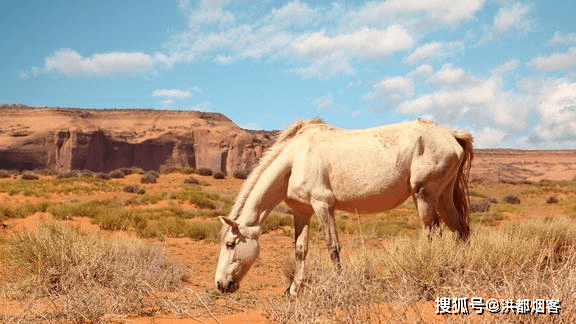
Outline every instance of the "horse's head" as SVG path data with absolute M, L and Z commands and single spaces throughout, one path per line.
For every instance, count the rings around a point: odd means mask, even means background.
M 223 222 L 223 226 L 220 238 L 221 249 L 215 277 L 215 283 L 217 288 L 224 293 L 231 293 L 236 291 L 239 287 L 240 282 L 256 259 L 259 253 L 259 247 L 258 240 L 259 228 L 238 225 L 235 221 L 227 217 L 220 216 L 220 220 Z

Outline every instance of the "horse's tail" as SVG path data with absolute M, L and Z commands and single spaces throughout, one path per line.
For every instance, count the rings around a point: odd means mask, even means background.
M 453 136 L 463 149 L 464 153 L 458 171 L 453 194 L 453 201 L 462 221 L 466 225 L 465 233 L 462 233 L 464 238 L 468 236 L 470 223 L 470 205 L 468 191 L 468 184 L 469 174 L 473 157 L 473 144 L 472 146 L 473 139 L 472 135 L 463 130 L 453 131 Z

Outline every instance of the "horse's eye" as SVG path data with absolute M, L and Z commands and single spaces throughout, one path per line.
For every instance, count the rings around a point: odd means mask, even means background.
M 236 244 L 235 242 L 228 242 L 227 244 L 226 242 L 226 247 L 229 249 L 234 249 Z

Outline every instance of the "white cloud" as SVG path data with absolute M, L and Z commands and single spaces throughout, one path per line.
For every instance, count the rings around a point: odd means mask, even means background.
M 293 47 L 296 53 L 300 55 L 309 55 L 313 56 L 329 54 L 335 51 L 342 51 L 352 56 L 361 57 L 377 58 L 387 56 L 395 52 L 407 49 L 411 47 L 413 43 L 412 36 L 403 27 L 396 25 L 392 25 L 385 30 L 364 27 L 359 30 L 346 34 L 342 34 L 332 37 L 326 36 L 324 31 L 305 35 L 299 38 L 293 43 Z
M 365 96 L 365 99 L 376 100 L 383 96 L 395 110 L 397 114 L 418 117 L 425 116 L 441 124 L 451 127 L 461 127 L 465 125 L 473 132 L 479 147 L 492 147 L 504 145 L 510 145 L 511 141 L 520 142 L 519 134 L 525 134 L 530 127 L 529 117 L 535 110 L 535 103 L 539 100 L 528 87 L 518 92 L 506 89 L 503 78 L 506 73 L 515 69 L 519 63 L 514 59 L 492 69 L 492 74 L 488 76 L 479 76 L 451 64 L 445 64 L 435 72 L 430 65 L 422 65 L 403 76 L 386 79 L 374 86 L 373 90 Z M 377 88 L 384 89 L 392 89 L 393 98 L 386 92 L 376 92 Z M 418 92 L 413 85 L 416 81 L 429 85 L 425 87 L 418 87 Z M 407 85 L 412 84 L 413 88 L 399 86 L 403 84 Z
M 411 47 L 413 43 L 412 36 L 400 26 L 394 25 L 384 29 L 375 29 L 364 27 L 359 30 L 330 37 L 324 32 L 306 34 L 295 39 L 292 45 L 292 49 L 296 56 L 310 62 L 308 66 L 291 69 L 291 72 L 310 78 L 325 79 L 340 75 L 350 75 L 356 72 L 349 60 L 356 58 L 368 59 L 385 57 Z
M 564 45 L 572 45 L 576 44 L 576 33 L 572 33 L 564 34 L 558 31 L 556 31 L 553 36 L 548 42 L 548 44 L 553 46 Z
M 256 122 L 250 122 L 240 125 L 241 128 L 251 130 L 259 130 L 261 129 Z
M 471 77 L 461 68 L 455 68 L 451 63 L 447 63 L 442 66 L 442 68 L 428 79 L 428 82 L 432 84 L 445 85 L 462 85 L 462 83 L 467 81 Z
M 484 34 L 478 44 L 483 44 L 493 40 L 501 39 L 511 32 L 516 31 L 523 33 L 531 31 L 534 27 L 535 21 L 531 14 L 534 8 L 534 4 L 530 3 L 523 3 L 517 2 L 510 6 L 501 7 L 494 18 L 493 23 L 490 27 L 486 27 Z
M 192 29 L 197 29 L 205 25 L 209 25 L 213 24 L 222 25 L 230 24 L 235 21 L 235 17 L 231 12 L 223 10 L 223 7 L 230 1 L 214 0 L 201 0 L 199 4 L 196 8 L 192 8 L 189 0 L 178 0 L 178 3 L 181 10 L 187 15 L 189 27 Z
M 380 81 L 374 84 L 372 91 L 366 94 L 362 99 L 368 100 L 372 100 L 385 99 L 389 103 L 396 104 L 405 99 L 412 97 L 414 90 L 414 85 L 412 80 L 406 77 L 398 76 L 395 77 L 387 78 Z
M 161 100 L 161 105 L 162 109 L 168 109 L 172 107 L 176 104 L 176 101 L 172 99 Z
M 327 94 L 321 97 L 314 98 L 313 100 L 313 104 L 319 109 L 325 109 L 329 108 L 333 106 L 333 94 L 329 91 Z
M 519 60 L 515 59 L 512 59 L 500 65 L 493 69 L 492 68 L 492 73 L 495 75 L 499 75 L 499 76 L 511 71 L 515 70 L 519 65 Z
M 295 68 L 288 70 L 292 73 L 294 73 L 306 78 L 317 78 L 322 80 L 325 79 L 340 75 L 351 75 L 355 73 L 355 70 L 348 61 L 347 57 L 339 53 L 332 53 L 329 55 L 315 59 L 306 67 Z
M 363 82 L 362 80 L 353 80 L 355 81 L 351 81 L 346 84 L 345 89 L 347 91 L 349 91 L 362 87 L 364 83 Z
M 171 98 L 176 98 L 180 99 L 185 98 L 191 98 L 193 93 L 189 90 L 173 89 L 158 89 L 153 92 L 152 96 L 156 97 Z
M 572 145 L 576 144 L 576 83 L 560 79 L 550 83 L 549 85 L 545 86 L 539 101 L 538 109 L 539 119 L 539 124 L 535 129 L 534 133 L 531 139 L 533 143 L 549 143 L 550 147 L 558 146 L 567 143 Z
M 413 63 L 424 60 L 433 60 L 443 58 L 447 56 L 456 51 L 464 49 L 464 43 L 457 41 L 455 42 L 444 43 L 440 42 L 431 42 L 423 45 L 414 50 L 409 56 L 405 58 L 405 61 L 409 63 Z
M 500 129 L 496 129 L 489 126 L 485 126 L 481 131 L 474 133 L 474 144 L 475 148 L 495 148 L 500 146 L 506 138 L 510 136 L 506 131 Z
M 213 112 L 214 110 L 212 104 L 208 101 L 202 101 L 190 107 L 189 109 L 197 111 L 208 112 Z
M 273 9 L 269 15 L 265 19 L 267 22 L 278 25 L 278 24 L 283 25 L 289 26 L 294 25 L 305 25 L 310 23 L 316 19 L 320 15 L 317 11 L 311 8 L 308 4 L 295 0 L 288 3 L 282 7 L 278 9 Z
M 412 78 L 419 77 L 424 77 L 433 73 L 433 69 L 431 65 L 427 64 L 423 64 L 419 66 L 414 70 L 407 75 Z
M 407 19 L 418 17 L 421 23 L 429 28 L 433 26 L 453 26 L 465 21 L 473 18 L 475 14 L 483 5 L 485 1 L 481 0 L 413 0 L 409 1 L 401 0 L 390 0 L 379 2 L 370 2 L 363 6 L 359 11 L 352 14 L 352 22 L 357 25 L 388 23 L 392 21 L 397 21 L 402 18 Z
M 554 53 L 547 56 L 540 56 L 536 57 L 529 62 L 528 65 L 537 69 L 548 72 L 553 71 L 564 71 L 570 69 L 576 65 L 576 47 L 570 47 L 567 52 L 563 53 Z
M 52 55 L 45 58 L 45 65 L 43 70 L 46 72 L 56 72 L 67 75 L 87 76 L 110 75 L 120 75 L 131 76 L 143 74 L 152 71 L 154 64 L 154 60 L 150 55 L 139 52 L 119 52 L 101 53 L 95 54 L 90 57 L 83 57 L 78 53 L 71 49 L 62 49 L 54 52 Z

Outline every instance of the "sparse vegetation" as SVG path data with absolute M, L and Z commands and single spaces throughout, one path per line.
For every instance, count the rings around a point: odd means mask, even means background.
M 139 190 L 137 186 L 133 184 L 126 186 L 122 189 L 122 191 L 130 193 L 137 193 Z
M 490 210 L 491 202 L 488 200 L 482 200 L 482 201 L 471 203 L 470 208 L 471 212 L 476 213 L 484 213 Z
M 124 178 L 126 174 L 123 169 L 115 169 L 117 170 L 113 170 L 108 173 L 108 177 L 112 179 L 117 179 Z
M 2 256 L 6 270 L 6 278 L 10 283 L 7 289 L 8 295 L 25 297 L 32 300 L 46 298 L 56 307 L 55 312 L 73 322 L 78 323 L 88 322 L 103 323 L 105 314 L 142 314 L 147 308 L 154 307 L 155 299 L 144 298 L 156 291 L 175 291 L 187 275 L 184 265 L 168 260 L 164 252 L 157 246 L 149 246 L 138 240 L 107 240 L 96 234 L 86 234 L 75 228 L 57 224 L 40 224 L 36 232 L 23 232 L 8 241 Z
M 503 199 L 504 202 L 510 204 L 520 204 L 521 202 L 520 198 L 517 196 L 511 195 L 507 195 L 509 196 L 505 196 Z
M 96 178 L 103 180 L 109 180 L 110 178 L 110 177 L 107 173 L 99 172 L 97 173 L 96 174 Z
M 203 176 L 212 176 L 214 171 L 208 168 L 201 168 L 197 170 L 196 169 L 196 173 Z
M 344 260 L 342 273 L 338 274 L 328 260 L 312 260 L 307 270 L 306 284 L 300 297 L 293 302 L 278 301 L 267 309 L 268 315 L 274 322 L 291 323 L 311 323 L 324 322 L 355 323 L 396 321 L 393 313 L 380 306 L 384 303 L 413 303 L 421 301 L 433 301 L 437 296 L 458 297 L 480 296 L 486 300 L 490 298 L 516 299 L 523 298 L 533 299 L 540 298 L 561 300 L 562 309 L 559 315 L 538 316 L 534 314 L 522 316 L 511 314 L 484 315 L 487 323 L 498 323 L 505 321 L 528 323 L 573 322 L 576 318 L 576 298 L 573 292 L 576 286 L 573 279 L 576 274 L 576 234 L 570 220 L 557 218 L 549 221 L 542 220 L 518 224 L 507 224 L 499 228 L 481 227 L 474 231 L 469 244 L 458 244 L 452 234 L 436 237 L 430 242 L 425 236 L 400 236 L 392 239 L 388 248 L 381 253 L 375 254 L 370 251 L 351 252 Z M 293 267 L 287 266 L 288 277 L 293 275 Z
M 38 180 L 39 178 L 39 176 L 35 174 L 36 173 L 30 171 L 26 171 L 21 175 L 20 179 L 25 180 Z
M 9 178 L 13 175 L 7 170 L 5 170 L 1 169 L 0 172 L 0 179 Z
M 197 179 L 193 177 L 189 177 L 184 180 L 184 184 L 199 185 L 200 183 L 201 182 Z
M 219 171 L 218 171 L 214 173 L 213 176 L 214 179 L 223 179 L 225 178 L 225 174 L 223 172 Z
M 468 246 L 457 245 L 451 232 L 445 228 L 443 237 L 435 237 L 431 242 L 418 236 L 421 226 L 414 204 L 409 200 L 394 210 L 372 215 L 361 215 L 336 211 L 337 230 L 343 237 L 343 272 L 338 276 L 328 258 L 313 259 L 323 253 L 322 237 L 316 217 L 311 218 L 311 239 L 320 246 L 322 253 L 309 253 L 305 288 L 300 299 L 288 304 L 283 298 L 270 297 L 266 303 L 248 293 L 226 296 L 244 303 L 247 297 L 258 299 L 252 305 L 263 304 L 269 321 L 287 323 L 304 322 L 405 322 L 406 311 L 390 312 L 385 307 L 433 300 L 438 296 L 481 296 L 485 298 L 559 298 L 562 302 L 562 317 L 539 316 L 485 317 L 488 323 L 511 322 L 544 323 L 546 319 L 561 322 L 573 322 L 575 299 L 568 293 L 576 291 L 572 263 L 576 258 L 570 251 L 575 250 L 573 225 L 569 219 L 533 220 L 535 212 L 549 209 L 551 214 L 576 215 L 576 184 L 569 181 L 548 181 L 528 184 L 481 181 L 471 183 L 473 233 Z M 140 195 L 122 194 L 126 181 L 104 181 L 91 176 L 84 177 L 79 173 L 70 177 L 41 176 L 37 181 L 22 181 L 16 177 L 0 181 L 0 190 L 8 200 L 0 202 L 0 224 L 11 230 L 10 218 L 20 218 L 39 212 L 51 213 L 57 219 L 69 220 L 79 216 L 90 217 L 101 229 L 122 230 L 162 241 L 170 236 L 217 242 L 220 223 L 215 217 L 229 214 L 236 192 L 228 190 L 228 181 L 224 192 L 213 193 L 202 185 L 217 182 L 210 179 L 172 174 L 159 184 L 136 185 L 128 191 L 145 187 L 148 192 Z M 128 305 L 109 310 L 106 305 L 115 304 L 125 291 L 108 292 L 114 299 L 80 295 L 86 290 L 100 287 L 89 283 L 86 288 L 73 288 L 64 295 L 44 294 L 29 280 L 25 284 L 13 281 L 0 292 L 7 298 L 43 298 L 53 305 L 68 307 L 44 318 L 55 321 L 75 321 L 70 312 L 78 308 L 85 317 L 77 322 L 104 321 L 100 314 L 130 314 L 147 316 L 170 312 L 174 309 L 166 306 L 149 306 L 159 300 L 156 295 L 126 300 Z M 261 229 L 267 235 L 294 235 L 292 211 L 283 203 L 274 208 Z M 200 297 L 212 308 L 223 301 L 218 293 L 211 291 Z M 496 196 L 502 203 L 507 195 L 521 198 L 522 204 L 497 203 Z M 187 240 L 167 240 L 164 244 L 196 244 Z M 0 321 L 25 322 L 29 320 L 8 318 L 0 314 Z M 549 196 L 559 198 L 556 206 L 546 205 Z M 186 317 L 189 313 L 174 311 L 173 315 Z M 2 246 L 6 247 L 9 239 L 0 236 Z M 293 254 L 291 247 L 286 245 L 287 256 Z M 291 262 L 286 271 L 293 271 Z
M 239 179 L 243 179 L 241 180 L 247 179 L 249 173 L 250 172 L 241 170 L 237 170 L 233 172 L 233 177 Z
M 156 183 L 159 176 L 159 174 L 153 171 L 149 171 L 142 175 L 140 182 L 144 184 L 149 184 Z

